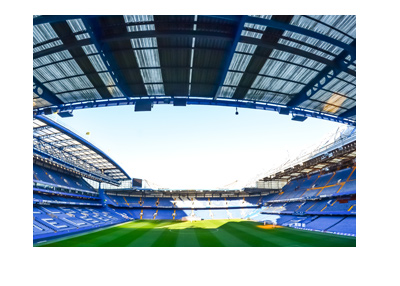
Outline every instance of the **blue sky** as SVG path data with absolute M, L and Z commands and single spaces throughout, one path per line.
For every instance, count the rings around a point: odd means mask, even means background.
M 175 107 L 171 105 L 154 105 L 152 112 L 133 112 L 133 106 L 110 107 L 74 111 L 74 117 L 60 120 L 74 131 L 88 139 L 108 154 L 132 177 L 146 179 L 160 187 L 184 189 L 204 189 L 229 187 L 234 182 L 238 180 L 242 182 L 250 180 L 255 176 L 278 163 L 282 163 L 289 154 L 293 156 L 303 149 L 316 143 L 327 134 L 336 130 L 340 124 L 323 120 L 310 118 L 303 122 L 292 121 L 290 116 L 280 115 L 274 112 L 239 108 L 239 115 L 235 115 L 235 108 L 211 106 L 197 106 Z M 85 132 L 90 132 L 90 136 L 86 136 Z

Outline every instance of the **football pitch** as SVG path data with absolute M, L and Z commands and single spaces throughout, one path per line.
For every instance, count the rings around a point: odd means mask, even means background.
M 34 246 L 59 247 L 356 247 L 356 237 L 342 236 L 326 233 L 314 232 L 284 227 L 265 226 L 258 222 L 238 220 L 205 220 L 196 222 L 167 220 L 139 220 L 126 223 L 104 229 L 37 244 Z

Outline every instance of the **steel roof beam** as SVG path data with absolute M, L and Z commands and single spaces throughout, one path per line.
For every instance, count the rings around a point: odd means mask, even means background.
M 33 91 L 41 98 L 45 100 L 54 105 L 60 105 L 65 103 L 62 101 L 53 93 L 45 86 L 38 80 L 33 75 L 33 85 L 34 83 Z
M 132 96 L 121 72 L 119 71 L 118 66 L 112 55 L 108 52 L 105 52 L 103 48 L 104 44 L 103 45 L 99 39 L 101 30 L 89 17 L 81 17 L 82 20 L 86 28 L 86 30 L 89 34 L 92 41 L 104 63 L 109 73 L 113 79 L 116 85 L 124 96 L 124 97 L 129 98 L 127 97 Z
M 327 66 L 315 77 L 296 95 L 286 104 L 292 107 L 300 105 L 320 90 L 335 78 L 336 78 L 338 74 L 344 71 L 345 73 L 348 69 L 348 66 L 352 64 L 352 63 L 356 58 L 351 55 L 351 60 L 346 60 L 346 57 L 349 55 L 347 51 L 342 51 L 336 58 L 334 61 L 335 64 L 334 67 Z M 352 44 L 355 48 L 355 41 L 353 41 Z
M 216 89 L 214 93 L 214 101 L 218 96 L 218 92 L 223 85 L 224 82 L 226 77 L 237 46 L 240 40 L 242 31 L 244 27 L 245 21 L 245 17 L 241 16 L 239 21 L 238 22 L 235 36 L 233 40 L 232 45 L 227 55 L 224 60 L 222 72 L 219 75 L 218 83 L 216 87 Z
M 233 107 L 267 110 L 279 112 L 279 111 L 283 106 L 272 103 L 241 100 L 234 100 L 220 99 L 214 100 L 211 98 L 187 98 L 187 105 L 209 105 Z M 135 105 L 136 99 L 116 98 L 111 100 L 103 100 L 87 101 L 76 103 L 66 104 L 59 106 L 60 112 L 67 111 L 80 110 L 80 109 L 104 107 L 111 106 L 116 106 Z M 337 122 L 353 126 L 357 125 L 356 124 L 355 120 L 348 119 L 343 117 L 305 109 L 288 107 L 290 114 L 316 118 Z M 173 104 L 173 99 L 164 95 L 160 95 L 158 96 L 152 96 L 151 99 L 154 104 Z M 43 114 L 43 109 L 34 109 L 34 114 L 37 115 Z M 143 97 L 147 98 L 149 97 L 145 96 Z

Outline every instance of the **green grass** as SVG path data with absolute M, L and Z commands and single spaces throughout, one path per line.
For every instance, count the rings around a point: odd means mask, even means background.
M 240 220 L 209 220 L 193 222 L 187 222 L 168 220 L 138 220 L 97 231 L 86 233 L 35 245 L 35 246 L 56 247 L 173 247 L 285 247 L 356 247 L 356 238 L 316 232 L 307 231 L 283 227 L 281 228 L 264 229 L 259 227 L 261 224 L 256 222 Z

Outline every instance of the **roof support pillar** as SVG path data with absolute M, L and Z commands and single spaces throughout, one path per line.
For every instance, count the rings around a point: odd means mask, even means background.
M 107 70 L 113 79 L 116 85 L 124 96 L 124 97 L 129 98 L 130 94 L 129 90 L 124 82 L 123 77 L 121 73 L 118 69 L 118 66 L 110 53 L 104 51 L 103 46 L 99 41 L 100 35 L 100 28 L 95 25 L 93 20 L 89 17 L 82 17 L 82 20 L 86 28 L 86 30 L 90 36 L 92 44 L 95 46 L 107 69 Z
M 223 67 L 222 72 L 221 72 L 219 77 L 218 82 L 215 93 L 214 94 L 214 100 L 217 99 L 219 90 L 220 90 L 223 85 L 224 82 L 227 74 L 237 46 L 240 40 L 242 31 L 243 30 L 246 18 L 245 16 L 241 16 L 239 22 L 237 26 L 235 37 L 228 55 L 226 56 Z

